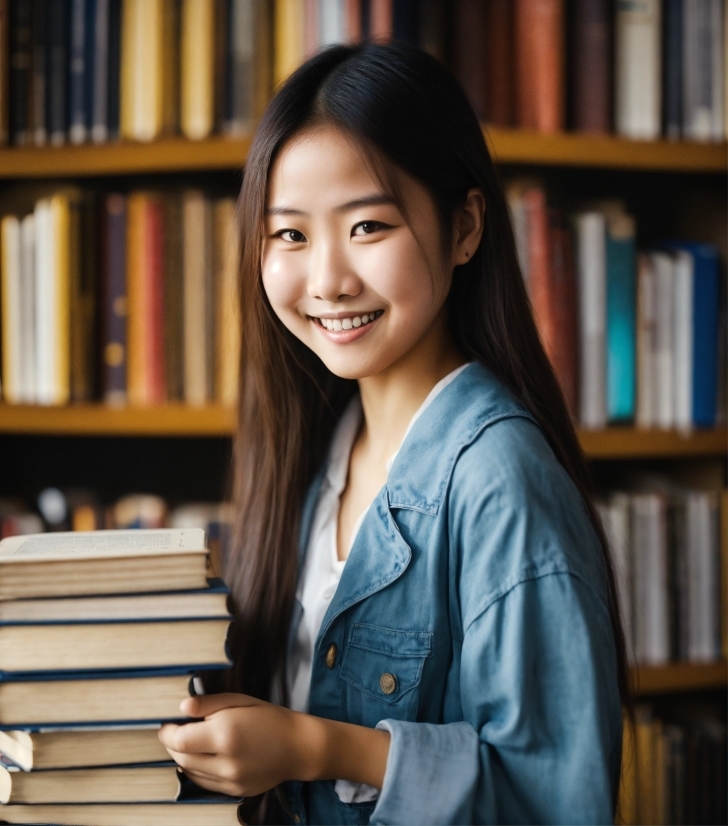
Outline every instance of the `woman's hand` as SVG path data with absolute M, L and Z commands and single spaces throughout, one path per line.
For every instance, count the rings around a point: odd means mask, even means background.
M 173 759 L 190 779 L 203 788 L 235 796 L 253 797 L 287 780 L 346 779 L 382 788 L 389 745 L 389 733 L 300 713 L 241 694 L 229 693 L 188 698 L 180 706 L 183 714 L 204 720 L 181 725 L 167 724 L 160 729 L 159 737 Z

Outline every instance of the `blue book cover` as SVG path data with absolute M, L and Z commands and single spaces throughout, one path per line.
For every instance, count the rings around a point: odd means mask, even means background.
M 633 419 L 635 413 L 636 333 L 635 250 L 635 236 L 634 219 L 627 215 L 617 215 L 607 220 L 606 253 L 607 303 L 607 415 L 610 422 L 625 422 Z
M 72 0 L 71 11 L 69 94 L 69 135 L 72 143 L 79 144 L 87 140 L 91 123 L 93 106 L 93 57 L 95 33 L 95 0 Z
M 671 242 L 667 246 L 672 249 L 684 250 L 692 256 L 694 265 L 693 312 L 693 377 L 692 418 L 694 426 L 707 428 L 715 426 L 716 416 L 718 369 L 718 332 L 720 305 L 720 267 L 718 250 L 714 245 L 694 242 Z

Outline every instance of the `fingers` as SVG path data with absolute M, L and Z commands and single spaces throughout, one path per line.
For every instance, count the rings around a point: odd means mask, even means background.
M 236 797 L 241 797 L 244 793 L 241 787 L 237 784 L 233 782 L 191 771 L 183 770 L 185 775 L 197 785 L 210 791 L 224 794 Z
M 188 716 L 200 718 L 207 717 L 223 709 L 229 708 L 259 705 L 261 701 L 243 694 L 227 693 L 222 694 L 204 695 L 187 698 L 179 705 L 182 713 Z
M 210 724 L 204 721 L 195 723 L 188 723 L 183 725 L 167 724 L 159 729 L 158 736 L 163 745 L 169 750 L 180 753 L 193 754 L 213 754 L 218 751 L 215 732 Z

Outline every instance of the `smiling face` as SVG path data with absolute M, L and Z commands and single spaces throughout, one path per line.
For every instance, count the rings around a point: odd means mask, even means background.
M 335 127 L 319 127 L 300 134 L 282 149 L 271 170 L 268 191 L 265 239 L 262 258 L 262 282 L 272 308 L 285 326 L 321 358 L 328 368 L 339 377 L 358 379 L 381 373 L 415 350 L 427 349 L 428 340 L 442 340 L 446 325 L 443 303 L 449 291 L 454 262 L 443 255 L 440 229 L 432 197 L 420 184 L 399 171 L 398 182 L 408 213 L 409 223 L 365 163 L 361 148 Z

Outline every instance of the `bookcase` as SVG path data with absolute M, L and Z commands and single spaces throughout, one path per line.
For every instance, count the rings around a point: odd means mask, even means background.
M 177 402 L 154 406 L 114 406 L 88 401 L 59 406 L 0 403 L 0 498 L 18 497 L 32 504 L 41 489 L 51 486 L 64 490 L 91 489 L 107 504 L 130 492 L 154 493 L 171 503 L 223 501 L 229 497 L 231 441 L 235 426 L 235 410 L 212 402 L 198 407 Z M 725 301 L 728 145 L 725 141 L 633 140 L 615 134 L 559 131 L 546 132 L 489 123 L 483 131 L 504 183 L 521 178 L 536 179 L 565 209 L 582 199 L 622 199 L 637 219 L 637 241 L 640 247 L 658 244 L 667 237 L 683 237 L 714 244 L 720 250 Z M 162 134 L 148 143 L 129 140 L 96 144 L 0 147 L 0 197 L 5 189 L 76 185 L 108 192 L 171 187 L 192 187 L 235 196 L 252 138 L 249 130 L 235 136 L 212 134 L 198 140 Z M 599 491 L 624 488 L 636 473 L 654 473 L 697 488 L 724 491 L 728 485 L 728 426 L 694 430 L 688 435 L 677 430 L 639 429 L 630 425 L 578 430 L 580 442 L 591 463 Z M 665 710 L 675 705 L 718 707 L 725 721 L 728 663 L 720 661 L 697 663 L 680 662 L 632 669 L 636 695 Z M 295 1 L 280 0 L 275 8 L 300 7 Z M 723 543 L 728 529 L 724 510 L 720 527 Z M 478 3 L 458 0 L 457 8 L 476 8 Z M 728 599 L 724 569 L 721 593 L 723 605 Z M 510 1 L 493 0 L 491 7 L 506 7 Z

